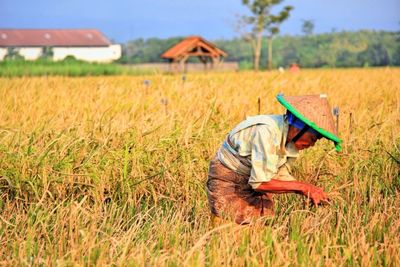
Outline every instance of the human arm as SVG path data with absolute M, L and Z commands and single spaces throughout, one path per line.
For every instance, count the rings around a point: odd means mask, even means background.
M 254 190 L 261 193 L 274 193 L 278 194 L 287 193 L 295 193 L 303 195 L 308 198 L 312 199 L 313 203 L 317 205 L 323 202 L 327 202 L 329 200 L 327 195 L 322 188 L 312 185 L 308 183 L 296 181 L 283 181 L 276 179 L 272 178 L 269 182 L 263 182 L 256 188 Z
M 315 205 L 329 200 L 323 189 L 304 182 L 295 181 L 295 178 L 290 175 L 289 161 L 279 168 L 277 167 L 280 159 L 277 149 L 279 148 L 280 144 L 279 134 L 272 128 L 264 125 L 260 125 L 255 130 L 252 137 L 251 163 L 252 167 L 249 180 L 249 184 L 252 186 L 254 190 L 263 193 L 294 193 L 301 194 L 312 199 Z

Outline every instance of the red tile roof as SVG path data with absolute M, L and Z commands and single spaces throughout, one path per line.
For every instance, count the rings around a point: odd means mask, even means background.
M 219 56 L 227 56 L 227 53 L 220 49 L 210 42 L 206 41 L 206 40 L 199 36 L 189 36 L 173 46 L 166 51 L 161 55 L 162 58 L 166 58 L 170 59 L 179 57 L 186 54 L 187 53 L 196 47 L 199 46 L 203 47 L 211 53 L 211 55 L 216 57 Z
M 65 30 L 45 29 L 35 30 L 37 29 L 0 29 L 0 47 L 17 46 L 107 46 L 112 43 L 99 31 L 94 29 L 69 29 Z

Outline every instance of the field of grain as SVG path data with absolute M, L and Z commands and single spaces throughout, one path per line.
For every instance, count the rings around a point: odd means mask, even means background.
M 190 74 L 184 79 L 179 75 L 127 76 L 71 78 L 63 77 L 0 78 L 0 266 L 52 265 L 175 266 L 260 266 L 339 266 L 400 266 L 400 68 L 377 69 L 305 70 L 297 74 L 272 72 L 254 72 Z M 213 228 L 210 222 L 204 185 L 206 180 L 208 163 L 230 128 L 247 116 L 258 113 L 257 98 L 261 98 L 261 112 L 266 114 L 285 112 L 275 99 L 278 91 L 290 95 L 327 93 L 332 106 L 340 106 L 339 135 L 344 140 L 342 153 L 336 153 L 330 143 L 321 140 L 298 159 L 294 173 L 297 178 L 324 187 L 332 201 L 332 205 L 317 208 L 305 205 L 304 198 L 298 195 L 280 195 L 275 198 L 276 217 L 263 219 L 254 226 L 238 226 L 229 222 Z

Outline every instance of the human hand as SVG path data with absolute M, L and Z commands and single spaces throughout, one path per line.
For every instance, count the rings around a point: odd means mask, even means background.
M 303 193 L 308 199 L 311 199 L 314 205 L 324 204 L 328 204 L 329 203 L 329 199 L 327 195 L 323 190 L 322 188 L 308 184 L 306 187 L 306 188 Z

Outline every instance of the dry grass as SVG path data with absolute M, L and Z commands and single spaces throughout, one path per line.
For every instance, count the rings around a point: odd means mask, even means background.
M 288 73 L 230 73 L 189 75 L 184 84 L 180 76 L 62 78 L 0 78 L 0 264 L 9 265 L 145 265 L 200 265 L 253 266 L 324 265 L 328 266 L 379 265 L 398 266 L 400 262 L 400 184 L 399 167 L 400 147 L 400 69 L 307 70 L 295 75 Z M 251 227 L 241 227 L 229 223 L 216 228 L 211 227 L 204 188 L 209 160 L 231 127 L 248 115 L 257 114 L 257 98 L 262 97 L 262 113 L 283 113 L 282 109 L 273 97 L 280 91 L 288 94 L 328 93 L 331 104 L 341 106 L 340 129 L 344 144 L 343 153 L 337 154 L 329 142 L 322 142 L 304 153 L 297 163 L 295 174 L 298 178 L 322 186 L 330 193 L 334 203 L 329 207 L 311 208 L 304 205 L 302 196 L 289 195 L 276 197 L 277 215 Z M 144 78 L 151 81 L 148 86 L 143 83 Z M 349 129 L 351 112 L 353 122 Z

